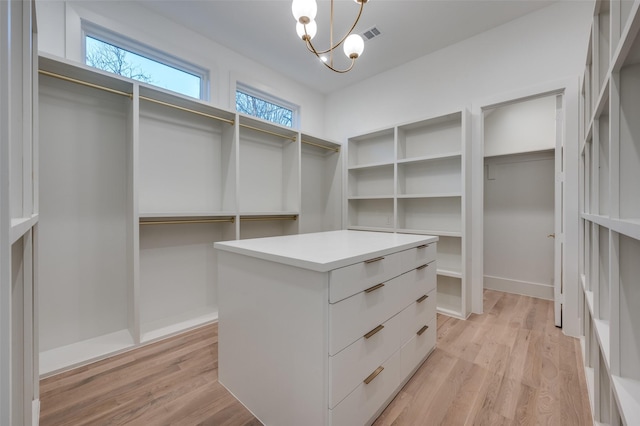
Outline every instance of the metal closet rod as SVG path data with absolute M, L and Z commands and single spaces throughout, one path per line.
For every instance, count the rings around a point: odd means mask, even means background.
M 235 217 L 228 218 L 222 218 L 200 219 L 180 219 L 159 221 L 149 220 L 140 220 L 140 225 L 157 225 L 180 224 L 191 224 L 214 223 L 235 223 Z
M 132 98 L 134 94 L 126 92 L 91 83 L 81 80 L 51 72 L 43 70 L 39 70 L 39 73 L 45 75 L 67 81 L 93 88 L 116 94 Z
M 236 121 L 221 117 L 210 114 L 205 113 L 195 110 L 183 107 L 166 102 L 157 100 L 155 99 L 140 95 L 139 98 L 150 102 L 165 106 L 187 112 L 213 119 L 227 123 L 233 125 Z
M 45 75 L 67 81 L 104 91 L 128 97 L 133 99 L 133 94 L 99 85 L 59 74 L 39 69 L 39 73 Z M 140 95 L 140 99 L 161 105 L 191 113 L 224 122 L 233 125 L 235 121 L 221 117 L 188 108 L 182 107 L 177 105 Z M 296 141 L 296 137 L 285 135 L 245 124 L 240 123 L 240 126 L 249 129 L 279 137 L 289 140 Z M 337 152 L 341 151 L 339 147 L 331 147 L 303 140 L 301 140 L 302 143 L 313 146 Z
M 286 215 L 280 216 L 272 215 L 270 216 L 242 216 L 240 217 L 240 221 L 264 221 L 285 220 L 297 220 L 298 216 L 299 215 Z

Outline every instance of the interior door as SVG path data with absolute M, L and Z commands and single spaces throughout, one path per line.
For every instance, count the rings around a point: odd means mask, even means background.
M 560 94 L 556 96 L 556 144 L 555 167 L 555 206 L 554 247 L 554 299 L 555 325 L 562 328 L 562 306 L 564 301 L 563 290 L 563 273 L 562 268 L 564 233 L 563 220 L 563 196 L 565 175 L 564 170 L 564 114 L 563 95 Z

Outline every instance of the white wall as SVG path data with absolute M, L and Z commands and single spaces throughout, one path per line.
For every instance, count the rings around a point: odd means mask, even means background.
M 301 111 L 301 131 L 311 135 L 323 137 L 324 109 L 324 95 L 293 82 L 274 71 L 246 57 L 240 55 L 212 41 L 189 29 L 179 25 L 132 2 L 120 1 L 85 1 L 37 0 L 39 51 L 76 61 L 81 61 L 81 19 L 85 19 L 120 34 L 209 70 L 211 78 L 211 102 L 214 106 L 235 111 L 235 84 L 237 80 L 298 105 Z
M 486 111 L 484 117 L 484 153 L 485 157 L 504 155 L 527 152 L 531 152 L 555 149 L 556 129 L 556 96 L 546 96 L 502 106 Z
M 591 1 L 570 1 L 558 3 L 386 72 L 328 96 L 326 106 L 326 138 L 343 142 L 348 137 L 405 122 L 412 121 L 469 106 L 475 100 L 571 76 L 577 79 L 583 70 L 593 5 Z

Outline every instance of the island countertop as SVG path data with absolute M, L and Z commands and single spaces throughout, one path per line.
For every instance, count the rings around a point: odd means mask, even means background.
M 344 230 L 333 231 L 241 240 L 222 242 L 216 242 L 213 246 L 217 249 L 320 272 L 325 272 L 369 259 L 421 245 L 439 241 L 437 236 Z

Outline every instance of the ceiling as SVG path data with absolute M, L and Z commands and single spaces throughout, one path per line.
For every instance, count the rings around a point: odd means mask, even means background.
M 307 50 L 304 44 L 296 35 L 290 0 L 142 0 L 144 6 L 244 56 L 248 57 L 321 93 L 330 93 L 465 39 L 552 4 L 555 1 L 537 0 L 508 0 L 498 1 L 476 0 L 371 0 L 367 2 L 355 32 L 361 33 L 375 26 L 382 34 L 365 42 L 365 50 L 351 71 L 345 74 L 337 74 L 327 68 Z M 358 4 L 352 0 L 335 0 L 334 38 L 339 39 L 351 25 L 358 12 Z M 329 46 L 329 0 L 318 0 L 318 34 L 313 41 L 318 50 Z M 347 62 L 341 48 L 334 57 L 336 67 L 347 67 Z

